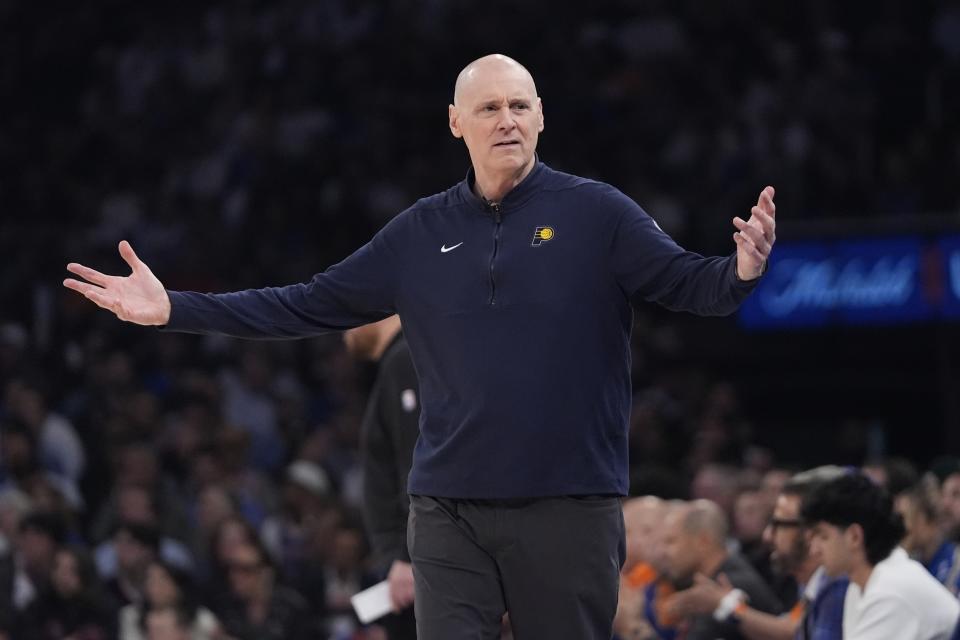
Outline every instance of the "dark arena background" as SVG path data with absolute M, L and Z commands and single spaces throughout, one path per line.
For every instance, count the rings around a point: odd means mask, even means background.
M 499 51 L 522 62 L 535 78 L 546 116 L 538 156 L 555 169 L 611 183 L 639 203 L 682 246 L 708 256 L 734 252 L 732 217 L 747 216 L 765 184 L 776 186 L 777 242 L 761 284 L 736 315 L 703 319 L 647 305 L 636 306 L 633 339 L 634 404 L 630 427 L 631 494 L 715 498 L 737 522 L 736 499 L 778 471 L 792 472 L 824 464 L 867 466 L 879 481 L 912 483 L 926 472 L 955 467 L 960 441 L 960 6 L 956 1 L 605 1 L 582 3 L 326 0 L 163 3 L 2 1 L 0 15 L 0 555 L 16 557 L 24 518 L 91 553 L 106 585 L 118 560 L 109 548 L 119 522 L 140 515 L 182 561 L 198 594 L 215 565 L 212 537 L 228 517 L 260 533 L 275 563 L 312 607 L 317 638 L 382 639 L 383 631 L 354 619 L 348 596 L 379 579 L 361 517 L 359 432 L 376 367 L 349 357 L 338 334 L 297 342 L 249 342 L 165 333 L 121 322 L 60 285 L 70 260 L 126 275 L 116 244 L 126 238 L 168 289 L 223 291 L 302 282 L 348 255 L 406 207 L 463 179 L 470 163 L 465 148 L 447 129 L 447 112 L 458 71 L 478 56 Z M 0 638 L 52 637 L 15 634 L 29 606 L 0 584 Z M 322 515 L 296 520 L 296 543 L 278 538 L 297 508 L 290 501 L 304 500 Z

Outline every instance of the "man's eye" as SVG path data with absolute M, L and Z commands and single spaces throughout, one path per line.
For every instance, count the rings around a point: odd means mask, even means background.
M 529 109 L 529 105 L 522 103 L 518 103 L 513 105 L 513 108 L 516 109 L 524 110 Z

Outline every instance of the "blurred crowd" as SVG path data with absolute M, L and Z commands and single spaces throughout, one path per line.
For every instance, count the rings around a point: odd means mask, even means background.
M 894 459 L 857 468 L 829 466 L 799 472 L 775 466 L 760 474 L 759 470 L 705 467 L 696 475 L 690 500 L 666 500 L 650 495 L 624 500 L 627 547 L 615 627 L 618 640 L 710 640 L 715 638 L 761 640 L 839 640 L 843 638 L 936 639 L 960 638 L 960 546 L 960 459 L 944 457 L 922 475 L 907 461 Z
M 467 154 L 446 132 L 445 109 L 459 68 L 479 55 L 500 50 L 529 65 L 544 101 L 547 123 L 540 156 L 556 168 L 609 181 L 635 198 L 677 239 L 705 252 L 729 252 L 729 212 L 743 212 L 761 184 L 778 184 L 778 208 L 798 218 L 960 211 L 954 185 L 959 166 L 960 58 L 960 6 L 957 2 L 803 3 L 791 7 L 745 0 L 724 3 L 600 1 L 567 13 L 535 3 L 299 0 L 288 2 L 157 4 L 63 3 L 53 12 L 28 3 L 0 2 L 0 80 L 7 96 L 0 132 L 0 252 L 0 636 L 6 640 L 38 638 L 382 638 L 380 630 L 357 623 L 348 597 L 384 576 L 371 557 L 359 512 L 358 430 L 373 372 L 352 358 L 336 335 L 300 343 L 266 344 L 167 334 L 126 327 L 58 286 L 68 259 L 117 273 L 116 242 L 127 237 L 170 289 L 221 290 L 301 281 L 354 250 L 396 212 L 462 178 Z M 722 541 L 754 564 L 781 607 L 789 607 L 796 587 L 771 572 L 762 534 L 788 470 L 780 466 L 790 455 L 772 450 L 739 402 L 736 378 L 705 370 L 697 361 L 672 359 L 685 338 L 646 310 L 637 315 L 634 409 L 631 420 L 632 493 L 671 500 L 706 499 L 731 523 Z M 835 462 L 862 464 L 870 443 L 856 437 L 837 443 Z M 876 466 L 886 483 L 900 482 L 906 465 Z M 646 549 L 635 560 L 659 567 L 656 550 Z

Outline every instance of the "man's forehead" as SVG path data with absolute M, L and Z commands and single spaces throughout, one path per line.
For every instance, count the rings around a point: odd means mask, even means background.
M 792 518 L 799 513 L 801 500 L 799 496 L 788 494 L 779 495 L 775 504 L 775 512 L 779 514 L 790 513 Z
M 536 97 L 536 88 L 531 74 L 519 63 L 503 56 L 489 56 L 475 61 L 466 67 L 458 77 L 455 89 L 455 100 L 468 100 L 475 101 L 495 98 L 500 100 L 506 95 L 512 98 L 532 99 Z

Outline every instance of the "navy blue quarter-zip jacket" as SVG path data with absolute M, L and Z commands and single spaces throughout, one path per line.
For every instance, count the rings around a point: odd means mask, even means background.
M 610 185 L 558 172 L 538 161 L 531 173 L 497 205 L 489 205 L 474 195 L 472 170 L 461 184 L 418 202 L 388 223 L 370 242 L 344 260 L 303 284 L 222 294 L 171 292 L 170 330 L 260 338 L 297 338 L 350 328 L 399 312 L 421 385 L 420 433 L 408 486 L 410 493 L 455 498 L 503 498 L 587 494 L 627 494 L 627 427 L 631 400 L 630 365 L 631 299 L 641 299 L 702 315 L 731 314 L 755 285 L 737 279 L 735 256 L 706 258 L 682 249 L 634 202 Z

